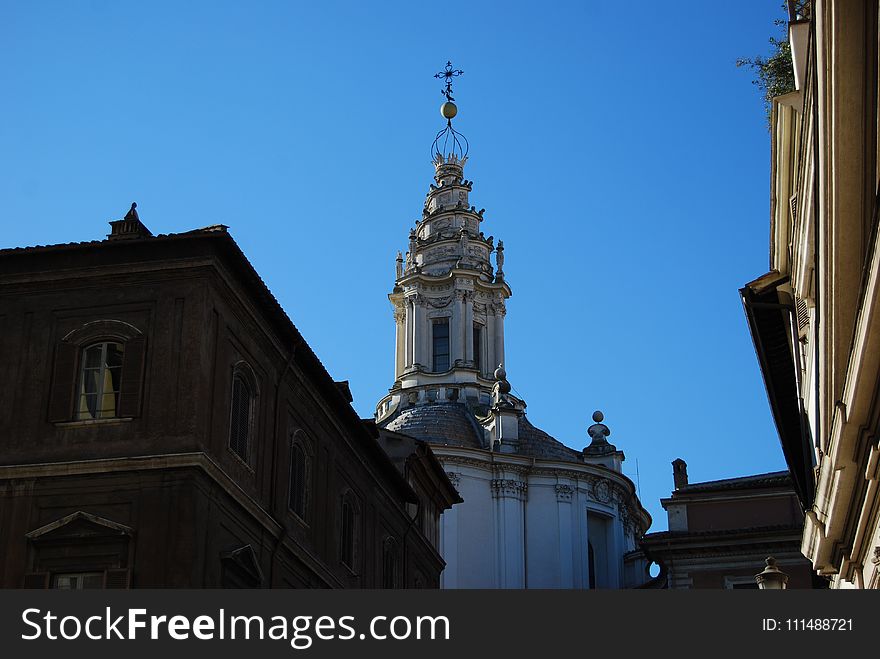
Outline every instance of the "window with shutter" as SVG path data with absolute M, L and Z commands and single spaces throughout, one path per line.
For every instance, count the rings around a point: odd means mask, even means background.
M 56 589 L 65 590 L 99 589 L 104 588 L 104 582 L 105 576 L 104 572 L 70 572 L 68 573 L 56 573 L 52 575 L 52 588 Z
M 398 587 L 398 554 L 397 543 L 394 538 L 388 537 L 383 546 L 383 588 L 390 589 L 394 589 Z
M 59 422 L 70 421 L 73 417 L 73 404 L 76 376 L 76 366 L 78 354 L 78 346 L 67 342 L 62 342 L 57 345 L 50 395 L 48 421 L 53 422 Z
M 121 568 L 107 569 L 104 574 L 104 587 L 108 589 L 128 589 L 130 585 L 131 574 L 129 569 Z
M 51 388 L 49 394 L 48 421 L 53 422 L 135 417 L 140 414 L 145 364 L 146 338 L 139 329 L 123 321 L 105 319 L 88 322 L 65 335 L 56 347 Z
M 354 572 L 356 550 L 356 511 L 353 503 L 351 499 L 350 492 L 343 497 L 341 512 L 340 547 L 340 558 L 342 563 Z
M 245 463 L 250 464 L 254 432 L 257 395 L 256 381 L 250 368 L 245 362 L 239 362 L 233 370 L 230 412 L 229 449 L 234 453 Z
M 308 471 L 308 457 L 302 445 L 298 440 L 292 444 L 291 451 L 289 505 L 289 509 L 301 519 L 305 521 L 306 515 L 306 504 Z
M 123 362 L 124 346 L 119 342 L 101 342 L 89 346 L 83 349 L 81 359 L 79 392 L 76 418 L 80 420 L 112 418 L 119 416 L 118 409 Z
M 140 413 L 141 396 L 145 361 L 146 343 L 144 336 L 138 336 L 125 342 L 122 365 L 120 376 L 120 389 L 118 397 L 118 417 L 137 417 Z
M 24 575 L 23 588 L 28 589 L 47 589 L 49 586 L 49 572 L 32 572 Z

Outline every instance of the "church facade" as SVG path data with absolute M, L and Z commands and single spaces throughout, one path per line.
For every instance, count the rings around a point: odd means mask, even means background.
M 606 440 L 610 432 L 598 411 L 589 432 L 593 442 L 581 451 L 569 448 L 532 424 L 526 414 L 526 402 L 512 395 L 506 372 L 504 328 L 511 288 L 504 275 L 504 245 L 481 230 L 484 212 L 469 203 L 473 184 L 464 177 L 467 154 L 466 142 L 450 123 L 456 109 L 449 94 L 441 112 L 449 122 L 434 144 L 434 181 L 430 186 L 420 220 L 410 232 L 406 258 L 398 254 L 395 283 L 390 296 L 395 324 L 395 380 L 388 394 L 377 404 L 376 421 L 381 427 L 428 441 L 464 500 L 441 518 L 441 553 L 447 564 L 441 581 L 445 588 L 617 588 L 639 585 L 649 577 L 638 544 L 651 519 L 638 500 L 633 484 L 620 470 L 624 455 Z

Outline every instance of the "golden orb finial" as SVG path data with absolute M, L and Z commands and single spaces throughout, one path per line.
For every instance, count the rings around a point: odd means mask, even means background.
M 445 119 L 450 120 L 457 115 L 457 106 L 451 101 L 445 101 L 441 106 L 440 110 L 441 114 Z

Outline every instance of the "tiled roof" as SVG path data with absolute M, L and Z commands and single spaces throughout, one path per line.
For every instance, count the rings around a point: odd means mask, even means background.
M 459 403 L 442 402 L 414 406 L 405 409 L 385 425 L 388 430 L 403 433 L 435 444 L 471 448 L 487 449 L 482 429 L 475 417 L 465 404 Z M 543 459 L 573 462 L 582 461 L 580 452 L 567 447 L 542 430 L 531 424 L 523 415 L 519 420 L 519 447 L 517 454 Z
M 384 426 L 389 430 L 406 434 L 435 444 L 476 448 L 485 448 L 482 438 L 482 432 L 473 415 L 463 403 L 432 403 L 410 407 L 404 410 Z
M 583 461 L 581 453 L 564 445 L 544 431 L 531 424 L 524 414 L 519 420 L 519 441 L 520 445 L 518 453 L 532 457 L 544 459 L 553 459 L 567 461 Z
M 779 471 L 742 477 L 695 483 L 679 488 L 673 493 L 681 493 L 747 489 L 767 487 L 792 487 L 792 481 L 788 471 Z
M 732 528 L 728 529 L 708 529 L 677 531 L 662 531 L 650 533 L 644 536 L 643 541 L 649 544 L 662 541 L 695 539 L 700 538 L 707 538 L 715 536 L 730 536 L 756 534 L 801 533 L 803 529 L 803 524 L 779 524 L 777 525 L 770 525 Z

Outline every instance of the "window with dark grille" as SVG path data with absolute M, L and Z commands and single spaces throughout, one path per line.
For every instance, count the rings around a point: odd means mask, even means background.
M 353 570 L 354 568 L 355 542 L 355 512 L 352 504 L 346 496 L 343 500 L 341 514 L 341 532 L 340 536 L 341 550 L 341 562 Z
M 387 538 L 383 547 L 383 588 L 390 589 L 398 588 L 398 581 L 397 577 L 398 571 L 398 561 L 397 542 L 392 538 Z
M 290 476 L 289 509 L 302 519 L 305 520 L 306 514 L 306 503 L 307 481 L 308 472 L 307 467 L 307 455 L 300 442 L 295 442 L 292 446 L 291 453 Z
M 77 419 L 82 420 L 117 417 L 123 361 L 123 344 L 114 342 L 102 342 L 88 346 L 82 351 L 81 370 Z
M 474 365 L 476 369 L 481 370 L 481 364 L 482 326 L 475 324 L 473 328 L 473 351 Z
M 449 331 L 449 320 L 444 318 L 444 319 L 435 320 L 432 325 L 433 353 L 433 372 L 443 372 L 449 370 L 450 366 Z
M 253 403 L 253 394 L 251 388 L 241 373 L 236 373 L 233 378 L 232 398 L 231 405 L 230 436 L 229 443 L 230 449 L 244 461 L 248 461 L 249 444 Z

